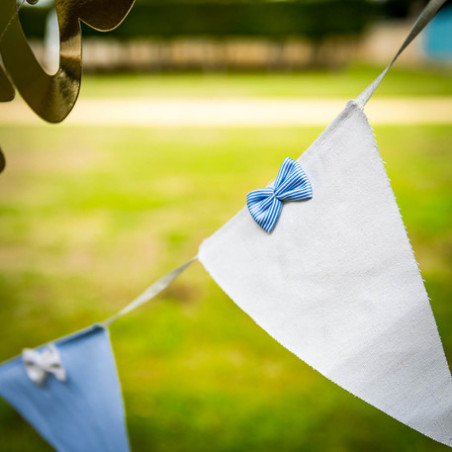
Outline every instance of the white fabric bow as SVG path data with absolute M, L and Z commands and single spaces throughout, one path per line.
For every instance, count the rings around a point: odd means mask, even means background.
M 47 348 L 43 352 L 39 352 L 33 349 L 23 349 L 22 353 L 22 357 L 27 375 L 35 384 L 40 385 L 44 384 L 49 373 L 52 374 L 60 381 L 66 381 L 66 372 L 61 362 L 61 359 L 58 351 L 55 345 L 49 344 Z

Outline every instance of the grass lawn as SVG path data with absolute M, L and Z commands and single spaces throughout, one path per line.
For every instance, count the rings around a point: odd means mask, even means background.
M 83 80 L 81 92 L 82 97 L 222 97 L 332 97 L 355 98 L 373 79 L 377 77 L 383 68 L 359 65 L 354 65 L 339 71 L 312 71 L 296 73 L 240 74 L 234 73 L 150 74 L 86 75 Z M 395 66 L 379 87 L 377 96 L 452 96 L 452 68 L 440 67 L 433 67 L 421 69 L 408 69 Z
M 83 128 L 45 125 L 34 127 L 0 127 L 1 146 L 7 151 L 8 166 L 0 181 L 0 360 L 16 355 L 25 346 L 35 346 L 106 318 L 132 299 L 158 277 L 196 253 L 198 245 L 243 206 L 246 193 L 271 179 L 285 156 L 297 157 L 322 130 L 318 128 L 208 129 Z M 131 445 L 134 451 L 282 451 L 335 452 L 363 451 L 412 452 L 449 450 L 392 419 L 335 386 L 275 342 L 223 294 L 198 263 L 165 292 L 154 307 L 147 305 L 111 325 L 112 337 L 124 394 Z M 424 277 L 449 361 L 452 357 L 452 177 L 452 128 L 443 126 L 376 127 L 375 132 Z M 0 451 L 19 452 L 51 450 L 7 404 L 0 402 Z M 124 76 L 107 83 L 88 78 L 83 90 L 86 95 L 111 95 L 112 86 L 136 96 L 144 86 Z M 245 94 L 290 95 L 308 88 L 299 76 L 290 87 L 275 83 L 247 87 Z M 176 76 L 158 82 L 173 94 L 183 89 Z M 351 85 L 343 81 L 335 95 L 351 96 Z M 444 81 L 441 90 L 451 93 L 450 81 Z M 315 94 L 329 84 L 327 74 Z M 380 92 L 391 94 L 387 83 Z M 157 94 L 151 86 L 147 94 Z M 184 83 L 188 93 L 192 84 Z

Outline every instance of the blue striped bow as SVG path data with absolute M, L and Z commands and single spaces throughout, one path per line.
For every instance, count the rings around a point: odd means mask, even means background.
M 279 171 L 273 186 L 252 191 L 247 196 L 247 205 L 250 213 L 255 221 L 267 232 L 272 231 L 280 215 L 282 208 L 282 201 L 295 201 L 312 198 L 312 189 L 311 184 L 300 164 L 296 161 L 290 158 L 286 158 L 283 163 Z

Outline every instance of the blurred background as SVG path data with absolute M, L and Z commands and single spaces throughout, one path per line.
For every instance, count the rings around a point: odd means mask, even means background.
M 70 116 L 61 125 L 48 125 L 35 116 L 19 97 L 0 106 L 0 142 L 8 163 L 0 179 L 0 360 L 7 359 L 23 350 L 72 332 L 112 315 L 159 277 L 195 254 L 200 243 L 244 206 L 246 193 L 272 178 L 285 156 L 298 157 L 341 110 L 348 99 L 356 97 L 392 58 L 425 2 L 408 0 L 178 1 L 139 0 L 120 28 L 105 35 L 83 26 L 84 76 L 79 100 Z M 271 339 L 216 286 L 199 264 L 195 264 L 158 299 L 112 324 L 112 340 L 123 388 L 131 444 L 134 451 L 335 451 L 434 451 L 447 450 L 335 386 Z M 449 363 L 452 359 L 452 66 L 452 5 L 450 1 L 399 60 L 366 108 L 428 290 Z M 58 65 L 58 30 L 52 1 L 21 7 L 20 19 L 38 59 L 52 72 Z M 0 401 L 0 451 L 47 451 L 51 448 L 5 403 Z
M 138 0 L 125 22 L 106 36 L 84 25 L 84 71 L 167 71 L 196 70 L 205 71 L 282 71 L 319 68 L 340 68 L 354 60 L 386 63 L 393 56 L 395 44 L 405 37 L 413 21 L 426 2 L 421 0 L 320 0 L 300 1 L 234 0 L 230 1 L 208 0 Z M 51 69 L 58 66 L 58 40 L 53 39 L 59 32 L 52 0 L 42 0 L 33 6 L 25 4 L 21 11 L 21 20 L 36 53 Z M 405 54 L 405 61 L 420 63 L 432 60 L 443 62 L 452 62 L 452 39 L 449 31 L 452 25 L 452 13 L 450 7 L 445 7 L 424 35 L 424 39 L 411 47 Z

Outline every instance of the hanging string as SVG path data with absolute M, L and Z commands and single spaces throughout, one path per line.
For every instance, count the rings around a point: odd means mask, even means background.
M 138 307 L 154 298 L 164 290 L 199 257 L 196 255 L 182 265 L 174 269 L 149 286 L 144 292 L 114 315 L 102 322 L 97 322 L 92 325 L 97 325 L 101 327 L 106 328 L 114 321 Z M 63 336 L 52 341 L 53 343 L 59 341 L 72 337 L 74 333 Z M 21 356 L 22 355 L 17 355 L 0 363 L 2 365 Z M 33 348 L 37 349 L 49 343 L 46 343 Z
M 355 99 L 356 103 L 362 108 L 364 107 L 371 97 L 387 73 L 391 68 L 401 54 L 416 37 L 433 18 L 446 1 L 447 0 L 430 0 L 428 4 L 424 8 L 417 19 L 403 43 L 389 64 L 377 78 Z
M 126 314 L 139 306 L 149 301 L 158 295 L 165 289 L 182 273 L 197 259 L 197 255 L 191 259 L 162 277 L 146 289 L 145 291 L 116 314 L 99 324 L 106 327 L 123 315 Z

